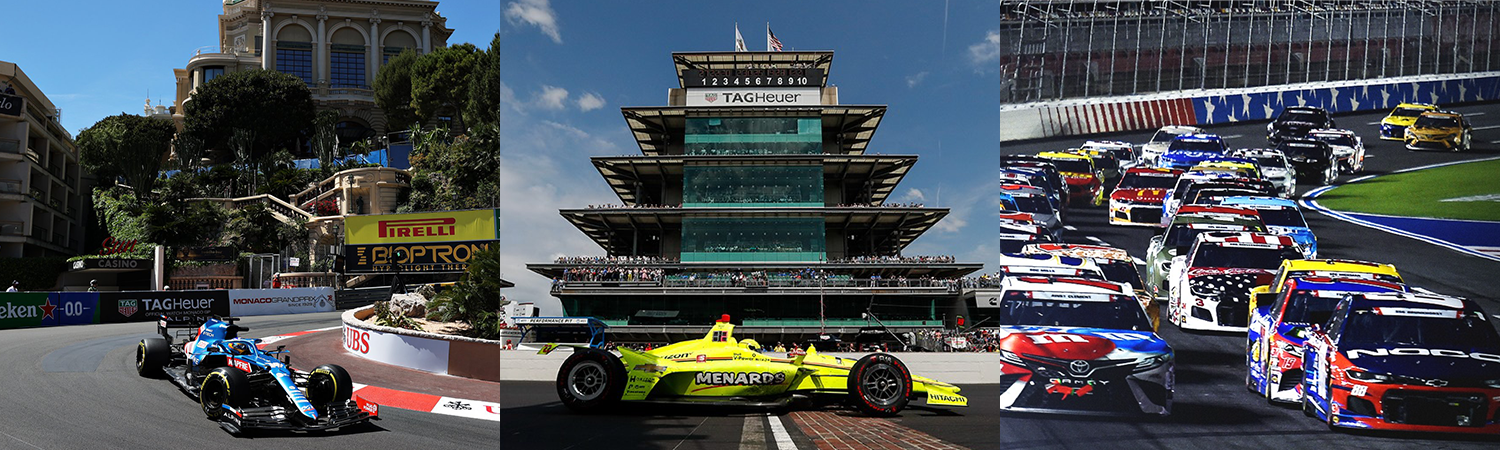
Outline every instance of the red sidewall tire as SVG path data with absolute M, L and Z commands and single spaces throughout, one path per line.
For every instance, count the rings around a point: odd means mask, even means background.
M 911 373 L 904 363 L 894 356 L 886 353 L 875 353 L 863 357 L 852 366 L 848 375 L 848 388 L 851 402 L 863 413 L 874 416 L 889 416 L 898 414 L 908 404 L 913 388 Z M 896 398 L 881 398 L 881 393 L 871 391 L 861 382 L 867 375 L 881 369 L 891 369 L 897 378 L 891 381 L 899 382 Z

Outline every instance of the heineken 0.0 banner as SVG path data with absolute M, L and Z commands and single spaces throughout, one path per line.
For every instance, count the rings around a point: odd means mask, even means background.
M 87 324 L 97 323 L 97 293 L 0 293 L 0 329 Z
M 99 293 L 99 317 L 101 323 L 114 323 L 152 321 L 159 319 L 161 315 L 188 317 L 230 316 L 229 291 L 223 290 L 200 290 L 198 291 L 146 291 Z

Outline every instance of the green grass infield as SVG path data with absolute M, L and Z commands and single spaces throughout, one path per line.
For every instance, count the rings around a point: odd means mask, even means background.
M 1332 189 L 1316 198 L 1317 202 L 1327 208 L 1340 211 L 1401 216 L 1500 221 L 1500 159 L 1426 169 L 1391 175 L 1386 175 Z

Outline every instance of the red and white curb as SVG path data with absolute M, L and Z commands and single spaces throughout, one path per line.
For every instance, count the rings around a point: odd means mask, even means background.
M 382 407 L 387 407 L 484 420 L 500 421 L 500 408 L 498 403 L 403 391 L 358 383 L 354 383 L 353 393 Z M 341 325 L 262 338 L 259 347 L 264 349 L 279 341 L 318 332 L 342 329 Z

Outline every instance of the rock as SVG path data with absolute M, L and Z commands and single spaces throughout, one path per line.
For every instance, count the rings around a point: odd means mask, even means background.
M 397 294 L 393 295 L 390 302 L 392 310 L 398 312 L 407 317 L 415 317 L 420 318 L 426 316 L 426 299 L 421 295 L 414 292 L 409 294 Z

